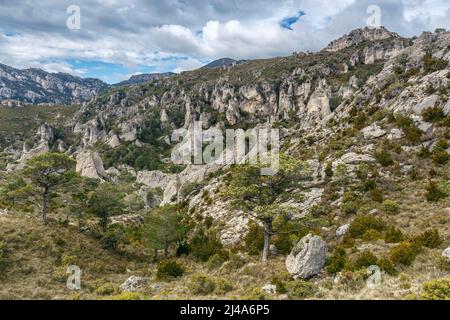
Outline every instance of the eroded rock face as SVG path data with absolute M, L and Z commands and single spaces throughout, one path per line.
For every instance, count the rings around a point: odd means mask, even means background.
M 386 131 L 384 130 L 376 124 L 374 124 L 372 125 L 361 130 L 361 131 L 366 139 L 375 138 L 379 138 L 385 135 L 386 133 Z
M 309 234 L 301 239 L 292 250 L 290 255 L 286 258 L 286 266 L 289 273 L 296 279 L 300 278 L 304 279 L 308 279 L 320 273 L 324 267 L 328 250 L 326 244 L 320 237 Z
M 367 28 L 353 30 L 351 33 L 331 42 L 325 50 L 329 52 L 335 52 L 349 47 L 356 44 L 360 43 L 364 41 L 377 41 L 387 39 L 392 37 L 399 38 L 397 34 L 390 32 L 383 27 L 379 28 Z
M 76 171 L 80 173 L 82 176 L 92 178 L 103 179 L 107 179 L 108 176 L 104 168 L 102 160 L 97 152 L 88 150 L 83 152 L 79 153 L 76 158 Z

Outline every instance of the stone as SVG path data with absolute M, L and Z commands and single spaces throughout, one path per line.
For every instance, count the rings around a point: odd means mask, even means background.
M 276 294 L 277 290 L 277 289 L 276 285 L 268 284 L 267 284 L 262 287 L 262 290 L 269 294 Z
M 359 164 L 365 162 L 375 162 L 375 160 L 372 156 L 364 154 L 357 154 L 353 152 L 351 152 L 342 156 L 340 160 L 346 164 Z
M 386 131 L 384 130 L 376 124 L 374 124 L 372 125 L 361 130 L 361 131 L 366 139 L 375 138 L 379 138 L 385 135 L 386 135 Z
M 97 152 L 88 150 L 82 152 L 77 155 L 76 160 L 76 171 L 80 173 L 82 176 L 91 178 L 102 179 L 107 179 L 108 175 L 105 170 L 103 164 L 102 160 Z
M 121 286 L 122 290 L 124 291 L 133 292 L 141 290 L 146 284 L 147 283 L 147 279 L 145 278 L 134 276 L 130 276 Z
M 442 253 L 442 256 L 448 258 L 446 259 L 450 260 L 450 247 L 446 248 Z
M 324 267 L 328 250 L 327 245 L 319 236 L 313 236 L 312 234 L 308 234 L 299 241 L 292 250 L 290 254 L 286 259 L 286 266 L 289 273 L 296 279 L 308 279 L 320 273 Z
M 403 138 L 404 134 L 402 130 L 400 129 L 395 128 L 391 130 L 387 137 L 388 140 L 397 140 Z
M 0 209 L 0 217 L 8 216 L 9 215 L 9 211 L 6 209 Z
M 348 232 L 350 225 L 348 224 L 346 224 L 340 227 L 336 230 L 336 237 L 340 238 L 344 236 Z

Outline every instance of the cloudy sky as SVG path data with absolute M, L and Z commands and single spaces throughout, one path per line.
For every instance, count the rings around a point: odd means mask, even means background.
M 178 72 L 197 68 L 217 58 L 228 57 L 238 59 L 264 58 L 291 54 L 295 51 L 320 50 L 332 40 L 358 27 L 365 27 L 373 11 L 368 12 L 369 6 L 377 5 L 380 10 L 381 25 L 404 36 L 418 35 L 423 31 L 434 31 L 437 27 L 450 29 L 450 0 L 219 0 L 39 0 L 0 0 L 0 63 L 20 68 L 37 67 L 52 72 L 65 72 L 85 77 L 95 77 L 110 83 L 121 81 L 134 74 L 171 71 Z M 80 8 L 80 30 L 76 24 L 72 9 L 74 5 Z

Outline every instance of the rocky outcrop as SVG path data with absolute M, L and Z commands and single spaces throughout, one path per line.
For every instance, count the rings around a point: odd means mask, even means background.
M 108 179 L 108 176 L 103 166 L 103 162 L 98 153 L 94 151 L 87 150 L 78 154 L 76 158 L 76 171 L 80 173 L 82 176 L 91 178 L 104 179 Z
M 131 276 L 121 285 L 121 289 L 126 292 L 134 292 L 139 291 L 143 289 L 147 283 L 147 279 L 142 277 L 132 276 Z
M 308 279 L 320 273 L 324 266 L 328 250 L 325 242 L 320 237 L 309 234 L 300 240 L 294 247 L 286 260 L 286 266 L 289 273 L 296 279 L 300 278 L 304 279 Z
M 367 27 L 363 29 L 354 29 L 351 33 L 331 42 L 325 49 L 326 51 L 331 52 L 336 52 L 362 42 L 365 41 L 371 41 L 371 42 L 384 40 L 390 38 L 400 38 L 397 34 L 389 31 L 383 27 L 379 28 L 371 28 Z
M 379 138 L 385 135 L 386 133 L 386 131 L 384 130 L 376 124 L 374 124 L 372 125 L 361 130 L 361 131 L 366 139 Z

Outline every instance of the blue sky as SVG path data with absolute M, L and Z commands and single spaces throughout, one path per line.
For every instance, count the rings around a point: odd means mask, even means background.
M 195 69 L 213 60 L 225 57 L 237 59 L 250 59 L 289 55 L 293 52 L 321 49 L 331 41 L 356 28 L 365 27 L 370 14 L 366 11 L 371 4 L 379 6 L 381 24 L 390 30 L 405 36 L 419 35 L 422 31 L 434 31 L 437 27 L 450 29 L 450 1 L 446 0 L 291 0 L 198 0 L 194 1 L 178 0 L 76 0 L 6 1 L 0 0 L 0 63 L 23 69 L 33 67 L 41 68 L 51 72 L 64 72 L 86 77 L 95 77 L 110 83 L 119 82 L 137 73 L 176 72 Z M 74 3 L 80 7 L 81 30 L 71 30 L 65 25 L 69 16 L 66 9 Z

